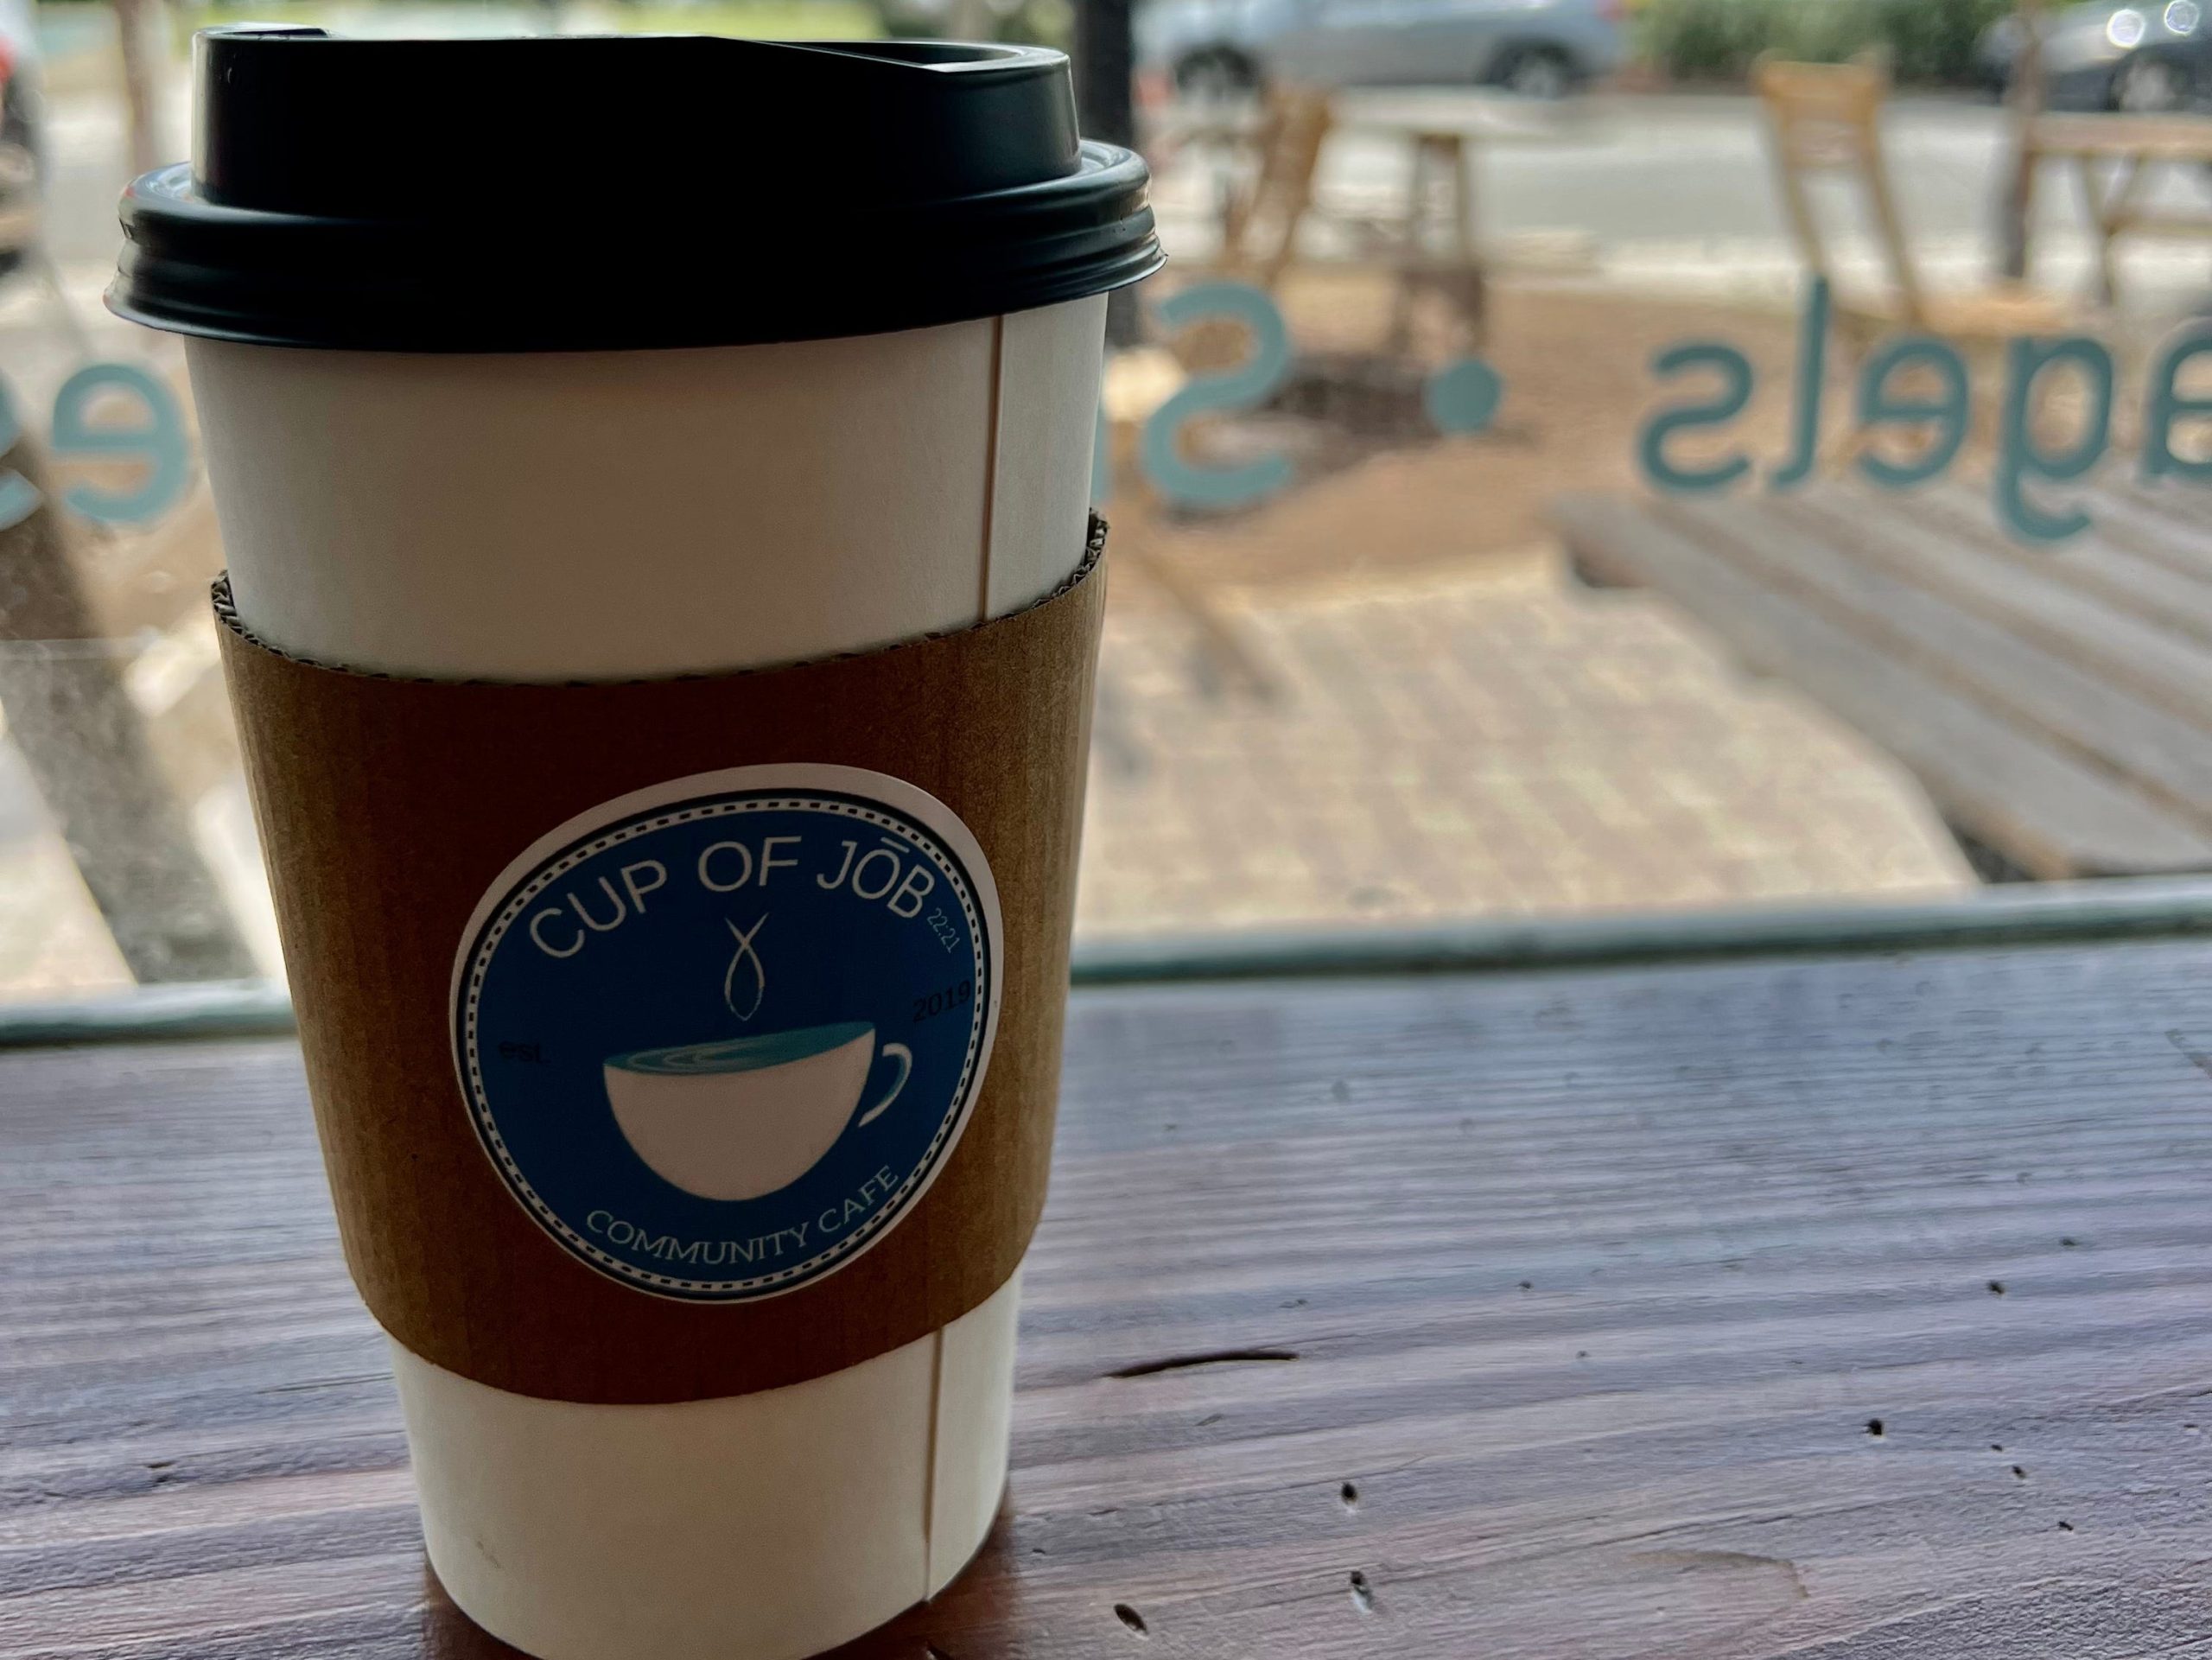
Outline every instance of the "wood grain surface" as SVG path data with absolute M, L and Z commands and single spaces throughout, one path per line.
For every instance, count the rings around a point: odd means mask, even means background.
M 1076 998 L 1056 1183 L 1027 1281 L 1011 1495 L 983 1558 L 943 1597 L 849 1650 L 849 1660 L 1135 1660 L 1266 1656 L 1706 1660 L 2131 1660 L 2212 1650 L 2212 945 L 2175 943 L 1416 981 L 1096 991 Z M 0 1655 L 175 1660 L 496 1655 L 425 1574 L 384 1352 L 340 1270 L 293 1047 L 277 1043 L 27 1052 L 0 1058 Z

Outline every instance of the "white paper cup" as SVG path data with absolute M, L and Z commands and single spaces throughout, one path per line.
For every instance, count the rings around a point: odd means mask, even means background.
M 240 622 L 279 649 L 342 666 L 432 677 L 554 679 L 736 669 L 879 646 L 1005 615 L 1052 592 L 1084 553 L 1105 302 L 1102 296 L 992 319 L 861 338 L 701 349 L 539 354 L 425 354 L 321 351 L 190 340 L 187 351 Z M 468 1381 L 392 1345 L 433 1566 L 457 1604 L 487 1631 L 544 1660 L 796 1660 L 857 1636 L 944 1587 L 982 1542 L 1005 1480 L 1017 1288 L 1014 1283 L 932 1336 L 830 1376 L 747 1396 L 655 1406 L 539 1401 Z M 671 1120 L 658 1141 L 683 1182 L 747 1180 L 685 1139 L 683 1100 L 660 1101 L 651 1087 L 703 1081 L 660 1076 L 613 1104 Z M 834 1086 L 857 1090 L 871 1053 Z
M 1083 558 L 1106 295 L 1160 264 L 1140 158 L 1078 137 L 1067 60 L 1041 48 L 937 42 L 785 43 L 676 37 L 347 41 L 314 29 L 253 26 L 197 38 L 194 159 L 135 181 L 121 206 L 126 245 L 109 302 L 120 315 L 184 334 L 238 621 L 270 646 L 340 668 L 442 678 L 560 682 L 741 670 L 882 646 L 1008 614 L 1052 593 Z M 393 1345 L 431 1562 L 460 1607 L 496 1635 L 545 1660 L 795 1660 L 856 1636 L 940 1588 L 982 1543 L 1005 1480 L 1017 1286 L 1013 1282 L 940 1331 L 832 1375 L 739 1397 L 657 1405 L 576 1404 L 488 1388 Z M 698 1055 L 626 1050 L 593 1074 L 628 1142 L 664 1180 L 709 1199 L 760 1192 L 903 1088 L 914 1057 L 880 1031 L 804 1023 L 772 1065 L 705 1066 Z M 772 1131 L 702 1135 L 702 1123 L 759 1108 L 783 1120 Z M 348 1214 L 348 1227 L 410 1226 Z

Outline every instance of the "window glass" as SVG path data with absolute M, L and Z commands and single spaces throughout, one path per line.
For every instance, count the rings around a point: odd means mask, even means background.
M 704 32 L 818 38 L 984 35 L 1073 49 L 1090 129 L 1128 135 L 1149 159 L 1169 269 L 1112 306 L 1092 494 L 1112 526 L 1113 587 L 1097 693 L 1077 929 L 1085 942 L 1262 928 L 1357 929 L 1612 911 L 1942 900 L 2000 881 L 2158 878 L 2212 868 L 2212 34 L 2198 5 L 2022 7 L 1995 0 L 655 0 L 299 1 L 284 17 L 350 33 Z M 0 1001 L 66 998 L 148 983 L 282 973 L 206 595 L 225 560 L 179 346 L 105 313 L 119 188 L 136 171 L 187 154 L 190 33 L 249 13 L 151 0 L 0 0 Z

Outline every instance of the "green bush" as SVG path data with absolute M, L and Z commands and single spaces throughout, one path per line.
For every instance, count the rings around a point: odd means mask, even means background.
M 1988 23 L 2012 10 L 2011 0 L 1646 0 L 1637 19 L 1638 47 L 1644 59 L 1679 80 L 1738 79 L 1761 52 L 1771 50 L 1801 60 L 1838 61 L 1870 47 L 1888 48 L 1901 80 L 1955 84 L 1972 79 L 1974 44 Z

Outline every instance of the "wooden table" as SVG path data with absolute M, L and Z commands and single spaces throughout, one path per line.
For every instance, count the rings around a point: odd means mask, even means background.
M 1403 218 L 1387 230 L 1397 280 L 1385 349 L 1402 353 L 1412 345 L 1413 308 L 1421 292 L 1434 292 L 1459 320 L 1464 350 L 1478 350 L 1488 342 L 1489 257 L 1480 232 L 1478 170 L 1482 148 L 1502 143 L 1558 143 L 1571 128 L 1554 112 L 1532 118 L 1527 100 L 1413 93 L 1339 95 L 1333 131 L 1375 139 L 1402 148 L 1406 164 Z M 1434 213 L 1440 191 L 1444 213 L 1440 223 Z
M 2212 162 L 2212 118 L 2188 115 L 2139 116 L 2093 114 L 2044 114 L 2028 122 L 2024 139 L 2031 165 L 2046 160 L 2073 161 L 2094 241 L 2099 299 L 2110 305 L 2117 296 L 2113 245 L 2120 237 L 2137 235 L 2204 237 L 2212 233 L 2212 212 L 2185 212 L 2152 207 L 2143 200 L 2143 188 L 2159 168 L 2181 166 L 2202 177 Z
M 2212 1623 L 2212 942 L 2168 941 L 1469 977 L 1146 988 L 1077 994 L 1056 1186 L 1027 1279 L 1008 1510 L 981 1561 L 944 1597 L 847 1651 L 851 1660 L 1141 1660 L 1141 1656 L 1627 1660 L 2101 1660 L 2203 1654 Z M 459 1659 L 500 1652 L 455 1614 L 424 1571 L 385 1354 L 340 1268 L 293 1047 L 266 1042 L 15 1052 L 0 1061 L 0 1656 L 111 1660 Z
M 1297 256 L 1300 229 L 1315 214 L 1339 223 L 1392 273 L 1395 290 L 1383 350 L 1402 354 L 1412 345 L 1414 307 L 1424 292 L 1438 295 L 1455 320 L 1460 349 L 1478 350 L 1486 339 L 1489 265 L 1479 229 L 1476 169 L 1484 144 L 1557 143 L 1574 130 L 1580 118 L 1551 111 L 1535 115 L 1526 100 L 1407 92 L 1369 93 L 1279 86 L 1257 106 L 1182 111 L 1163 126 L 1154 143 L 1166 155 L 1187 148 L 1228 156 L 1244 178 L 1222 196 L 1220 263 L 1226 270 L 1272 290 Z M 1316 180 L 1329 146 L 1344 137 L 1362 137 L 1402 149 L 1405 162 L 1403 195 L 1391 212 L 1377 214 L 1321 201 Z M 1268 221 L 1264 237 L 1255 233 L 1262 219 Z
M 2021 546 L 1997 527 L 1986 494 L 1952 483 L 1895 494 L 1858 485 L 1820 484 L 1796 493 L 1714 499 L 1579 497 L 1553 512 L 1573 566 L 1599 584 L 1646 586 L 1671 600 L 1743 664 L 1800 690 L 1910 770 L 1985 875 L 2052 879 L 2212 870 L 2212 531 L 2199 490 L 2150 491 L 2117 481 L 2078 495 L 2094 528 L 2057 548 Z

